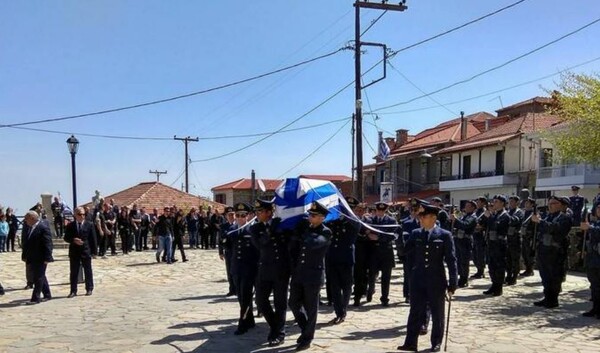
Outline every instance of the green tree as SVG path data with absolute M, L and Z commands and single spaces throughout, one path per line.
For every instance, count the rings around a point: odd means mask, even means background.
M 553 92 L 554 104 L 553 113 L 559 116 L 564 121 L 560 128 L 548 133 L 548 138 L 557 149 L 561 158 L 571 162 L 583 163 L 600 164 L 600 76 L 596 74 L 590 75 L 569 73 L 562 76 L 561 80 L 558 84 L 558 90 Z

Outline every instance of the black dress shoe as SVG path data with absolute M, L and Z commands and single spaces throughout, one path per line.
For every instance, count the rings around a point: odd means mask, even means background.
M 476 273 L 468 278 L 473 279 L 479 279 L 484 278 L 484 274 L 480 273 Z
M 558 301 L 546 301 L 544 307 L 549 309 L 556 308 L 560 305 L 559 304 Z
M 501 289 L 499 290 L 495 290 L 492 294 L 492 296 L 496 297 L 498 296 L 502 296 L 503 292 Z
M 372 301 L 373 294 L 367 294 L 366 298 L 366 302 L 368 302 L 368 303 Z
M 245 328 L 240 328 L 239 326 L 236 330 L 235 332 L 234 330 L 234 335 L 241 335 L 245 334 L 248 330 Z
M 521 273 L 520 272 L 519 277 L 527 277 L 532 276 L 534 275 L 533 271 L 525 271 Z
M 33 286 L 31 285 L 26 285 L 24 288 L 24 290 L 33 289 Z
M 72 292 L 66 297 L 68 298 L 72 298 L 76 296 L 77 296 L 77 294 Z
M 91 296 L 92 294 L 92 290 L 87 290 L 85 295 L 87 296 Z
M 359 307 L 360 305 L 360 299 L 356 300 L 355 298 L 353 305 L 355 307 Z
M 27 305 L 35 305 L 41 303 L 41 300 L 37 299 L 39 300 L 32 300 L 25 303 Z
M 441 350 L 441 345 L 439 344 L 437 344 L 433 346 L 432 347 L 430 351 L 431 352 L 440 352 Z
M 495 292 L 495 288 L 492 287 L 487 290 L 482 293 L 486 295 L 491 295 Z
M 389 300 L 384 300 L 386 301 L 381 301 L 381 305 L 384 307 L 389 307 Z
M 415 346 L 404 344 L 405 345 L 398 346 L 396 350 L 405 351 L 417 352 L 418 350 L 416 346 Z
M 582 316 L 587 317 L 595 317 L 597 313 L 596 312 L 593 308 L 592 310 L 591 310 L 587 312 L 582 313 Z
M 534 306 L 542 307 L 546 305 L 546 300 L 545 298 L 539 301 L 533 302 Z
M 268 341 L 270 342 L 267 344 L 271 347 L 274 347 L 282 345 L 285 341 L 286 340 L 282 337 L 278 337 Z
M 188 262 L 189 260 L 186 258 L 181 261 L 185 262 Z
M 228 292 L 225 296 L 227 297 L 235 295 L 235 293 L 233 292 Z
M 302 342 L 298 344 L 295 350 L 297 351 L 301 351 L 306 350 L 309 348 L 310 348 L 311 344 L 310 342 Z
M 425 335 L 429 332 L 428 331 L 427 327 L 422 327 L 420 330 L 419 335 Z
M 469 283 L 468 282 L 465 282 L 458 284 L 458 287 L 461 288 L 465 288 L 469 286 Z

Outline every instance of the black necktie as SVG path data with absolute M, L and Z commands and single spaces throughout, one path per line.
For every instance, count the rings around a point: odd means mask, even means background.
M 77 233 L 79 236 L 81 228 L 81 223 L 78 222 L 77 225 Z

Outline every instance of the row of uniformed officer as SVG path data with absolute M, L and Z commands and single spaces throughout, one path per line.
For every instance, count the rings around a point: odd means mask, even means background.
M 507 239 L 510 222 L 510 218 L 505 208 L 507 200 L 504 195 L 496 195 L 493 197 L 492 210 L 486 210 L 482 218 L 483 221 L 487 227 L 487 243 L 489 255 L 489 262 L 488 267 L 492 285 L 488 290 L 484 291 L 484 294 L 496 296 L 502 295 L 506 272 L 507 243 Z
M 233 207 L 225 207 L 225 219 L 223 224 L 221 225 L 220 230 L 218 245 L 218 251 L 220 259 L 225 262 L 226 271 L 229 287 L 228 292 L 225 296 L 231 296 L 236 294 L 235 286 L 232 275 L 231 270 L 231 263 L 234 251 L 233 246 L 233 242 L 228 240 L 227 233 L 235 223 L 235 213 Z
M 593 305 L 592 309 L 584 313 L 583 316 L 588 317 L 595 317 L 600 320 L 600 203 L 593 210 L 593 214 L 596 218 L 596 221 L 591 224 L 584 220 L 581 224 L 581 229 L 585 231 L 587 236 L 585 240 L 585 248 L 586 250 L 585 259 L 587 275 L 590 285 Z
M 507 247 L 506 272 L 507 270 L 506 279 L 506 285 L 514 285 L 516 284 L 520 269 L 520 262 L 522 250 L 521 227 L 524 220 L 524 213 L 518 206 L 521 199 L 517 196 L 514 195 L 509 197 L 509 205 L 508 209 L 509 221 L 509 225 L 507 237 Z
M 454 239 L 458 268 L 458 272 L 459 278 L 458 283 L 458 287 L 463 288 L 468 286 L 470 260 L 472 256 L 473 242 L 473 236 L 477 223 L 477 217 L 475 216 L 475 212 L 477 205 L 475 201 L 466 201 L 464 208 L 464 212 L 462 216 L 458 218 L 453 214 L 450 215 L 450 219 L 454 229 Z

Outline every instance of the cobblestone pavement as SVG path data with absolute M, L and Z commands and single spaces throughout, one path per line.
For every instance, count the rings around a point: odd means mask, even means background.
M 238 306 L 235 298 L 224 298 L 227 287 L 223 264 L 214 250 L 188 250 L 189 262 L 170 265 L 154 263 L 154 253 L 146 252 L 94 260 L 95 289 L 92 297 L 82 296 L 83 284 L 79 288 L 80 296 L 68 300 L 68 260 L 66 250 L 55 250 L 56 262 L 49 265 L 48 275 L 54 299 L 34 306 L 24 305 L 32 292 L 24 290 L 24 266 L 18 253 L 0 253 L 0 279 L 7 293 L 0 298 L 0 352 L 18 353 L 47 352 L 174 352 L 292 352 L 299 332 L 288 310 L 288 338 L 283 346 L 272 348 L 266 346 L 267 326 L 263 319 L 257 319 L 257 327 L 243 336 L 234 336 Z M 561 307 L 551 310 L 534 307 L 530 304 L 541 296 L 540 277 L 530 277 L 515 286 L 506 288 L 504 296 L 491 298 L 480 293 L 490 285 L 486 279 L 471 282 L 472 287 L 458 291 L 453 303 L 448 352 L 600 352 L 600 320 L 580 317 L 580 313 L 590 307 L 587 279 L 579 274 L 570 274 L 561 295 Z M 401 268 L 396 268 L 393 275 L 391 306 L 383 309 L 378 303 L 370 303 L 358 308 L 351 308 L 346 323 L 328 327 L 327 322 L 334 316 L 330 307 L 322 307 L 319 313 L 318 328 L 311 352 L 392 352 L 403 340 L 408 310 L 401 297 Z M 426 352 L 430 346 L 428 336 L 420 336 L 420 348 Z

